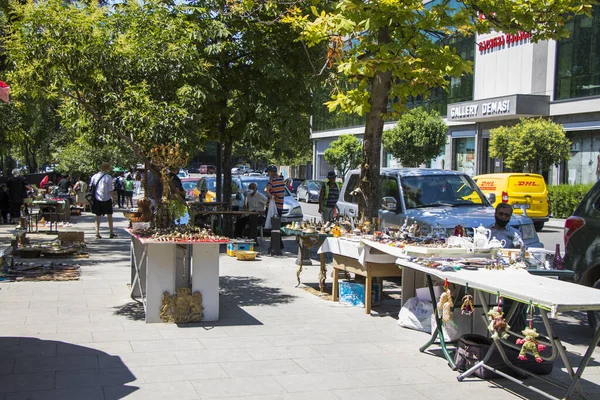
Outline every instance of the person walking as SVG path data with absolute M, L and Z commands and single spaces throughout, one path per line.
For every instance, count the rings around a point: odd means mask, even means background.
M 284 180 L 277 172 L 277 167 L 273 165 L 267 166 L 267 172 L 270 178 L 265 188 L 265 192 L 266 192 L 269 199 L 274 198 L 276 206 L 279 217 L 281 217 L 283 213 L 283 209 L 285 192 L 285 184 Z
M 92 211 L 96 216 L 95 226 L 97 239 L 101 239 L 100 230 L 100 224 L 102 216 L 106 215 L 107 217 L 110 234 L 110 238 L 113 238 L 117 236 L 113 230 L 113 207 L 111 193 L 113 190 L 112 179 L 110 175 L 111 165 L 105 161 L 100 167 L 100 171 L 93 176 L 90 181 L 90 186 L 95 186 L 94 196 L 94 200 L 92 203 Z
M 339 197 L 340 189 L 338 184 L 336 181 L 336 174 L 333 170 L 327 173 L 327 180 L 321 188 L 319 196 L 319 206 L 318 211 L 321 215 L 322 222 L 324 223 L 333 221 L 335 208 Z
M 134 182 L 133 178 L 130 174 L 124 181 L 123 186 L 124 189 L 125 205 L 126 208 L 133 208 L 133 200 L 134 186 Z
M 75 194 L 76 199 L 75 200 L 76 205 L 83 208 L 85 210 L 88 203 L 86 200 L 85 196 L 87 192 L 88 185 L 87 184 L 83 179 L 84 178 L 80 177 L 79 178 L 73 187 Z
M 9 224 L 9 218 L 8 216 L 10 212 L 11 208 L 10 196 L 7 185 L 3 182 L 0 186 L 0 213 L 3 219 L 3 224 Z
M 125 199 L 124 188 L 124 179 L 123 172 L 118 172 L 114 181 L 114 188 L 116 192 L 118 209 L 119 208 L 123 208 L 123 204 Z
M 140 195 L 141 185 L 142 180 L 142 176 L 139 170 L 135 172 L 134 181 L 134 187 L 135 195 L 138 196 Z
M 21 208 L 24 204 L 24 200 L 27 196 L 27 192 L 30 188 L 25 179 L 21 174 L 21 171 L 18 169 L 13 169 L 12 173 L 12 177 L 8 179 L 7 184 L 10 196 L 11 206 L 10 219 L 10 223 L 12 224 L 16 223 L 21 216 Z

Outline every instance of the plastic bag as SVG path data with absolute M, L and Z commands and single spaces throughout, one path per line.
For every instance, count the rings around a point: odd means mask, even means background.
M 264 229 L 272 229 L 271 218 L 278 215 L 276 204 L 274 199 L 273 196 L 270 200 L 267 213 Z
M 431 331 L 431 317 L 433 313 L 433 306 L 431 302 L 421 301 L 415 297 L 409 299 L 401 309 L 399 313 L 398 324 L 403 327 L 430 333 Z

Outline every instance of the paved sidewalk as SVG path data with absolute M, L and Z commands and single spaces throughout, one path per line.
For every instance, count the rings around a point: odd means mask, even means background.
M 255 262 L 239 262 L 225 255 L 221 255 L 221 320 L 216 324 L 196 324 L 188 326 L 143 323 L 143 308 L 128 298 L 130 274 L 127 236 L 122 231 L 118 239 L 93 239 L 92 218 L 87 215 L 77 219 L 73 229 L 85 230 L 91 258 L 80 261 L 83 270 L 81 280 L 76 282 L 0 283 L 0 400 L 31 399 L 178 399 L 244 399 L 248 400 L 339 399 L 495 399 L 538 398 L 533 393 L 504 380 L 495 382 L 470 379 L 458 384 L 456 375 L 439 355 L 419 353 L 418 349 L 427 339 L 427 335 L 399 327 L 394 316 L 399 310 L 392 305 L 393 315 L 368 316 L 360 309 L 332 303 L 295 287 L 296 274 L 293 255 L 277 258 L 265 257 Z M 573 313 L 557 322 L 557 331 L 564 332 L 569 348 L 581 353 L 590 333 L 583 313 Z M 600 396 L 600 355 L 599 351 L 585 373 L 583 386 L 594 396 Z M 317 284 L 318 267 L 306 267 L 302 277 L 304 282 Z M 566 374 L 557 362 L 553 375 L 564 380 Z M 6 243 L 6 227 L 0 229 L 0 243 Z M 118 217 L 117 227 L 125 227 L 125 221 Z M 286 239 L 286 247 L 294 241 Z

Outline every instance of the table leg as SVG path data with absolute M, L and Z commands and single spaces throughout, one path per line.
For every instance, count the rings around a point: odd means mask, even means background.
M 338 287 L 339 281 L 338 274 L 339 270 L 334 267 L 333 270 L 333 274 L 332 293 L 332 298 L 333 302 L 338 301 Z
M 203 312 L 204 316 L 203 321 L 219 321 L 219 244 L 194 244 L 192 248 L 192 292 L 200 291 L 202 298 Z
M 366 315 L 371 313 L 372 293 L 372 277 L 368 270 L 367 273 L 365 281 L 365 311 Z
M 162 321 L 160 318 L 160 310 L 162 303 L 162 296 L 166 291 L 171 295 L 175 294 L 175 279 L 176 245 L 153 244 L 149 244 L 147 252 L 146 271 L 146 302 L 147 306 L 146 313 L 146 322 L 151 323 L 157 323 Z
M 319 286 L 321 294 L 323 292 L 324 284 L 326 280 L 327 268 L 326 269 L 325 254 L 321 252 L 320 257 L 320 265 L 319 282 Z
M 297 283 L 296 287 L 300 286 L 301 282 L 300 277 L 300 275 L 303 269 L 304 260 L 303 257 L 302 244 L 302 240 L 300 235 L 296 235 L 296 240 L 298 248 L 299 256 L 300 260 L 299 265 L 297 272 Z

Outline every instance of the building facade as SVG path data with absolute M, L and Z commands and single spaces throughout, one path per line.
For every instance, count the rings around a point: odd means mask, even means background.
M 523 117 L 546 117 L 562 125 L 572 143 L 571 158 L 552 168 L 548 177 L 549 183 L 590 183 L 600 179 L 600 6 L 595 6 L 594 18 L 578 17 L 569 23 L 570 37 L 559 41 L 544 41 L 533 43 L 529 34 L 525 32 L 509 35 L 497 32 L 457 41 L 453 44 L 463 58 L 474 61 L 474 74 L 451 80 L 448 91 L 435 91 L 427 102 L 415 101 L 408 106 L 424 105 L 440 111 L 449 126 L 447 144 L 444 153 L 431 163 L 431 167 L 459 170 L 472 175 L 505 171 L 502 160 L 489 158 L 489 144 L 490 130 L 497 127 L 514 125 Z M 341 134 L 354 134 L 361 138 L 364 128 L 360 119 L 334 120 L 336 125 L 328 125 L 319 120 L 323 116 L 315 115 L 312 135 L 313 145 L 313 176 L 320 179 L 331 168 L 322 157 L 329 144 Z M 397 166 L 393 158 L 382 152 L 382 166 Z M 394 123 L 388 122 L 385 129 L 392 127 Z

